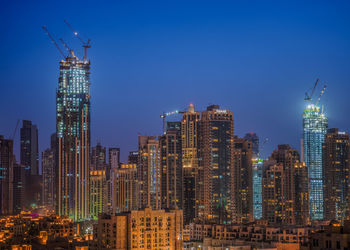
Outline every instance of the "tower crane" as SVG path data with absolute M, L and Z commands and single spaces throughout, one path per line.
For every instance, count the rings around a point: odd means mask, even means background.
M 164 119 L 163 120 L 163 134 L 167 133 L 165 131 L 165 121 L 166 117 L 177 114 L 182 113 L 186 113 L 183 111 L 174 110 L 176 111 L 168 112 L 162 112 L 164 113 L 160 115 L 160 118 Z
M 86 42 L 79 36 L 77 31 L 75 31 L 73 27 L 69 24 L 67 20 L 64 20 L 64 21 L 69 28 L 73 33 L 80 41 L 83 45 L 84 51 L 84 61 L 86 61 L 87 57 L 87 49 L 90 48 L 91 48 L 90 40 L 89 38 Z
M 310 96 L 307 91 L 305 94 L 305 96 L 304 100 L 307 101 L 311 101 L 312 99 L 312 97 L 314 93 L 316 88 L 319 81 L 319 79 L 318 77 L 311 91 Z
M 47 28 L 45 27 L 47 26 L 42 26 L 43 29 L 46 33 L 52 42 L 56 47 L 64 59 L 66 59 L 65 55 L 61 49 L 58 45 L 54 38 L 52 36 L 49 32 Z
M 73 56 L 74 54 L 73 50 L 66 44 L 62 38 L 59 39 L 63 45 L 67 50 L 69 54 L 69 56 Z

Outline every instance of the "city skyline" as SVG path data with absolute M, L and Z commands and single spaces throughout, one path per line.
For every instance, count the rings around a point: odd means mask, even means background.
M 82 56 L 82 50 L 63 21 L 65 16 L 84 37 L 92 39 L 93 48 L 89 54 L 94 66 L 92 72 L 92 135 L 91 144 L 95 145 L 98 140 L 106 147 L 120 147 L 123 162 L 130 151 L 137 149 L 137 133 L 144 135 L 161 135 L 162 122 L 159 116 L 163 111 L 184 110 L 191 101 L 198 110 L 204 110 L 208 103 L 216 103 L 233 112 L 236 134 L 241 137 L 248 132 L 256 132 L 261 139 L 268 137 L 269 141 L 262 152 L 264 159 L 270 154 L 276 145 L 287 143 L 300 150 L 302 112 L 304 108 L 304 94 L 318 77 L 327 82 L 328 88 L 321 102 L 326 106 L 325 112 L 329 118 L 329 127 L 338 127 L 342 130 L 348 130 L 349 119 L 342 114 L 349 113 L 350 107 L 343 100 L 348 89 L 346 59 L 350 51 L 348 45 L 349 35 L 343 32 L 349 28 L 349 19 L 346 15 L 347 4 L 340 9 L 337 5 L 321 3 L 313 7 L 315 11 L 309 12 L 311 6 L 286 4 L 248 6 L 244 4 L 226 3 L 213 6 L 208 2 L 199 6 L 193 3 L 176 5 L 151 3 L 139 6 L 118 3 L 114 5 L 116 13 L 107 10 L 106 6 L 97 8 L 101 11 L 107 11 L 108 22 L 99 14 L 96 19 L 88 18 L 83 22 L 72 13 L 62 16 L 58 10 L 54 15 L 46 4 L 28 6 L 44 15 L 24 25 L 24 21 L 32 18 L 33 12 L 26 12 L 25 4 L 19 6 L 7 5 L 4 9 L 9 11 L 3 17 L 16 13 L 20 18 L 5 28 L 5 38 L 1 43 L 7 63 L 0 70 L 4 77 L 0 99 L 3 107 L 16 96 L 16 103 L 8 110 L 0 110 L 0 115 L 7 118 L 0 126 L 0 131 L 7 138 L 12 135 L 18 118 L 30 120 L 39 128 L 39 152 L 44 151 L 50 144 L 49 136 L 55 131 L 54 98 L 57 81 L 57 69 L 60 56 L 40 28 L 45 24 L 57 39 L 63 36 L 66 42 L 77 50 L 78 55 Z M 17 46 L 28 32 L 33 32 L 28 38 L 28 46 Z M 83 7 L 87 14 L 94 12 L 94 4 Z M 18 132 L 14 150 L 19 161 Z M 42 59 L 28 66 L 29 57 Z M 80 3 L 74 3 L 70 11 L 76 11 Z M 176 91 L 169 96 L 162 93 L 172 91 L 174 84 Z M 128 118 L 128 124 L 119 121 Z M 27 27 L 25 32 L 19 25 Z M 16 45 L 17 50 L 9 49 Z M 153 14 L 153 18 L 144 13 Z M 180 120 L 180 116 L 171 119 Z M 288 13 L 283 15 L 289 6 Z M 197 13 L 192 17 L 194 9 Z

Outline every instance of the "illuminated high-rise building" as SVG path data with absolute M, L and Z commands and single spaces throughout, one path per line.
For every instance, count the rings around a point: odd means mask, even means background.
M 263 159 L 259 158 L 254 158 L 252 163 L 253 187 L 253 211 L 254 219 L 261 219 L 262 217 L 262 184 L 263 164 Z
M 160 147 L 161 179 L 161 204 L 162 208 L 167 209 L 183 209 L 183 180 L 182 157 L 181 128 L 181 122 L 168 122 L 167 125 L 166 133 L 159 138 Z
M 299 162 L 294 165 L 294 173 L 295 199 L 294 203 L 295 211 L 294 209 L 295 219 L 295 224 L 300 225 L 304 225 L 308 223 L 309 223 L 310 219 L 309 210 L 309 191 L 308 187 L 309 183 L 308 174 L 308 170 L 306 164 L 303 162 Z
M 199 157 L 199 168 L 200 181 L 203 180 L 203 191 L 200 199 L 203 212 L 202 220 L 210 222 L 224 224 L 231 223 L 232 219 L 233 193 L 233 184 L 234 156 L 234 137 L 233 114 L 228 110 L 222 109 L 217 105 L 210 105 L 207 110 L 202 112 L 200 124 Z
M 183 210 L 184 224 L 187 224 L 191 222 L 198 216 L 200 193 L 200 187 L 204 184 L 199 182 L 198 169 L 198 150 L 199 130 L 200 112 L 195 112 L 194 105 L 190 104 L 188 111 L 184 113 L 181 123 L 182 152 L 183 181 Z
M 81 221 L 88 218 L 90 208 L 89 204 L 90 142 L 90 61 L 85 60 L 81 60 L 73 54 L 60 62 L 60 67 L 59 84 L 56 97 L 56 107 L 57 115 L 56 119 L 57 141 L 58 190 L 58 214 L 67 216 L 75 221 Z
M 137 168 L 137 164 L 120 164 L 120 168 L 113 168 L 111 171 L 111 180 L 112 186 L 111 190 L 112 190 L 111 194 L 112 212 L 114 214 L 138 209 L 138 189 Z
M 253 199 L 253 213 L 254 219 L 261 219 L 262 217 L 262 177 L 263 159 L 260 158 L 259 145 L 259 138 L 256 133 L 252 132 L 245 134 L 244 139 L 251 142 L 252 144 L 252 177 Z
M 138 199 L 139 203 L 139 210 L 147 207 L 152 207 L 152 209 L 161 209 L 161 179 L 160 156 L 159 143 L 158 139 L 154 136 L 138 136 L 139 144 L 139 158 L 138 162 L 137 169 L 139 184 L 139 195 Z
M 232 220 L 236 223 L 245 223 L 253 221 L 253 198 L 252 157 L 252 144 L 250 141 L 240 138 L 235 137 L 234 142 L 234 166 L 232 178 L 233 178 L 233 184 L 232 190 L 235 190 L 232 194 L 233 199 L 232 202 Z
M 307 223 L 309 218 L 308 213 L 308 179 L 307 168 L 304 163 L 300 163 L 300 156 L 298 150 L 292 148 L 288 145 L 278 145 L 277 150 L 274 150 L 269 159 L 270 160 L 282 165 L 281 179 L 282 183 L 281 185 L 282 189 L 281 193 L 283 198 L 281 201 L 281 222 L 288 224 L 296 224 L 303 225 Z
M 309 200 L 310 220 L 319 220 L 323 219 L 323 190 L 322 157 L 322 145 L 324 141 L 324 137 L 327 131 L 328 125 L 328 119 L 318 105 L 310 104 L 305 108 L 303 115 L 303 138 L 302 149 L 304 156 L 304 160 L 306 165 L 308 169 L 309 181 Z
M 104 170 L 91 170 L 90 173 L 90 214 L 91 218 L 95 220 L 97 219 L 99 214 L 104 213 L 107 211 L 107 194 L 108 188 L 107 190 L 106 171 Z
M 13 141 L 6 139 L 0 135 L 0 215 L 5 215 L 12 214 L 13 210 L 13 184 L 12 186 L 13 178 L 13 169 L 15 158 L 13 154 Z
M 285 189 L 283 188 L 286 184 L 284 169 L 282 163 L 277 163 L 273 161 L 265 161 L 263 168 L 262 191 L 262 196 L 263 204 L 262 208 L 263 214 L 263 219 L 270 223 L 277 224 L 290 224 L 290 212 L 286 209 L 284 199 L 285 193 Z
M 350 151 L 349 134 L 345 132 L 342 132 L 335 128 L 333 129 L 329 129 L 325 136 L 325 140 L 323 146 L 323 164 L 324 186 L 324 219 L 329 220 L 337 220 L 342 222 L 349 218 L 349 212 L 350 192 L 349 187 L 350 157 Z

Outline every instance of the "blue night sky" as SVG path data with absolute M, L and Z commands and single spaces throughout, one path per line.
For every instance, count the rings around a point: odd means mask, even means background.
M 349 84 L 350 76 L 350 1 L 138 1 L 58 1 L 54 4 L 50 1 L 8 1 L 0 6 L 1 37 L 0 42 L 1 59 L 0 64 L 1 83 L 0 100 L 0 134 L 11 137 L 18 119 L 30 119 L 39 127 L 40 152 L 49 146 L 50 134 L 55 131 L 55 93 L 58 83 L 58 73 L 60 55 L 40 26 L 45 25 L 58 41 L 61 36 L 81 56 L 83 51 L 78 42 L 62 20 L 67 19 L 84 38 L 91 38 L 93 47 L 87 52 L 91 62 L 91 89 L 92 145 L 99 141 L 106 146 L 121 147 L 123 161 L 130 150 L 137 150 L 137 134 L 154 135 L 161 133 L 162 122 L 159 116 L 162 112 L 186 108 L 190 102 L 194 103 L 197 110 L 204 110 L 208 104 L 217 104 L 234 112 L 235 135 L 242 136 L 247 132 L 254 131 L 262 138 L 268 137 L 269 141 L 262 153 L 267 157 L 278 144 L 290 144 L 299 150 L 302 131 L 302 116 L 305 91 L 311 88 L 317 77 L 323 85 L 325 81 L 328 87 L 321 101 L 329 118 L 329 126 L 347 130 L 350 126 Z M 19 146 L 19 132 L 16 136 L 16 153 Z

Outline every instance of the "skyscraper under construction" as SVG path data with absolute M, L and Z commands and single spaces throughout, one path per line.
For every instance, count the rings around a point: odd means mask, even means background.
M 322 159 L 322 146 L 324 139 L 328 126 L 328 119 L 325 115 L 320 109 L 320 107 L 314 104 L 309 104 L 304 111 L 303 116 L 303 147 L 304 159 L 305 163 L 308 168 L 309 180 L 309 198 L 310 220 L 319 220 L 323 219 L 323 194 Z
M 89 217 L 89 171 L 90 127 L 90 61 L 80 59 L 72 53 L 60 62 L 60 67 L 59 84 L 56 96 L 56 108 L 57 115 L 56 120 L 57 142 L 58 189 L 58 214 L 68 216 L 76 221 L 81 221 Z

